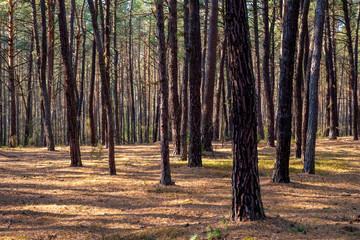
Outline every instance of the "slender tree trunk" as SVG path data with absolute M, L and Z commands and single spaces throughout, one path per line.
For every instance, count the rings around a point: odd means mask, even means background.
M 213 120 L 213 124 L 214 128 L 213 133 L 213 140 L 218 140 L 219 138 L 219 132 L 220 126 L 219 122 L 220 118 L 220 109 L 221 97 L 224 87 L 224 67 L 225 63 L 226 47 L 226 36 L 222 44 L 221 54 L 220 59 L 219 74 L 217 84 L 217 88 L 215 98 L 215 108 Z
M 309 113 L 307 133 L 306 142 L 306 146 L 304 162 L 304 167 L 303 171 L 307 173 L 314 174 L 315 172 L 315 148 L 318 117 L 318 83 L 320 71 L 321 49 L 322 45 L 324 22 L 325 8 L 326 4 L 325 0 L 317 0 L 317 4 L 316 8 L 314 26 L 313 48 L 311 62 L 311 66 L 309 88 Z
M 105 102 L 102 104 L 106 105 L 107 112 L 108 128 L 107 137 L 108 135 L 109 159 L 109 172 L 112 176 L 116 174 L 115 160 L 114 151 L 114 129 L 113 118 L 112 105 L 110 91 L 110 68 L 109 70 L 110 59 L 108 55 L 105 60 L 105 54 L 109 54 L 104 52 L 103 44 L 96 17 L 94 4 L 92 0 L 88 0 L 90 13 L 91 13 L 92 23 L 98 54 L 99 67 L 101 80 L 103 88 L 104 94 L 104 98 Z M 106 0 L 106 11 L 105 42 L 105 48 L 108 52 L 110 48 L 110 1 Z
M 214 89 L 216 69 L 217 40 L 218 34 L 218 0 L 211 0 L 208 38 L 208 49 L 206 65 L 206 71 L 204 85 L 203 112 L 202 110 L 201 124 L 202 140 L 203 148 L 207 151 L 212 151 L 212 147 L 211 143 L 213 132 L 212 118 L 213 114 L 214 94 Z
M 181 153 L 180 159 L 186 162 L 187 158 L 187 136 L 188 114 L 188 91 L 189 69 L 189 57 L 190 53 L 189 38 L 189 11 L 188 0 L 184 0 L 184 4 L 183 8 L 184 12 L 184 47 L 185 51 L 184 60 L 183 77 L 182 82 L 182 100 L 181 104 L 182 104 L 181 130 L 180 143 L 181 147 L 180 149 Z
M 77 118 L 76 120 L 78 106 L 75 92 L 76 86 L 74 80 L 74 75 L 72 61 L 72 54 L 70 50 L 66 18 L 65 5 L 64 0 L 57 0 L 57 3 L 59 27 L 60 36 L 61 50 L 66 76 L 65 81 L 65 90 L 67 110 L 67 114 L 69 134 L 70 150 L 71 162 L 71 166 L 75 167 L 82 166 L 81 160 L 79 140 L 79 130 L 77 127 Z
M 292 82 L 294 70 L 295 56 L 296 46 L 294 43 L 296 40 L 299 10 L 299 6 L 300 4 L 298 0 L 288 0 L 286 11 L 284 18 L 283 31 L 282 53 L 280 65 L 279 93 L 278 114 L 277 145 L 276 158 L 273 175 L 273 182 L 290 182 L 289 173 L 290 143 L 291 145 L 291 123 L 292 117 L 291 110 L 292 104 L 293 82 Z
M 178 52 L 177 29 L 177 0 L 170 0 L 169 5 L 169 18 L 168 29 L 170 52 L 169 67 L 170 75 L 169 73 L 170 79 L 170 107 L 172 128 L 173 144 L 173 155 L 180 155 L 180 137 L 181 115 L 181 110 L 179 101 L 178 90 L 178 62 L 177 58 Z
M 133 142 L 137 142 L 136 133 L 136 124 L 135 105 L 135 100 L 133 82 L 133 76 L 132 57 L 132 14 L 133 4 L 133 0 L 131 0 L 130 5 L 130 10 L 129 29 L 129 79 L 130 83 L 131 99 L 130 98 L 131 104 L 131 130 Z
M 189 60 L 189 76 L 190 98 L 190 137 L 188 163 L 188 167 L 197 167 L 202 166 L 201 153 L 201 131 L 200 127 L 201 111 L 200 88 L 201 82 L 201 48 L 200 25 L 199 0 L 190 0 L 189 3 L 190 29 L 189 36 L 190 53 Z
M 353 121 L 352 120 L 353 128 L 354 140 L 358 140 L 357 121 L 358 110 L 357 89 L 357 70 L 355 66 L 354 56 L 353 45 L 352 47 L 351 25 L 351 21 L 349 17 L 348 4 L 347 0 L 342 0 L 345 22 L 346 34 L 347 40 L 346 42 L 348 50 L 349 57 L 350 71 L 350 75 L 349 82 L 350 80 L 349 89 L 350 96 L 352 96 L 352 104 L 350 108 L 352 111 Z
M 34 40 L 33 35 L 32 33 L 30 47 L 29 58 L 28 63 L 29 61 L 28 70 L 27 89 L 26 116 L 25 127 L 24 142 L 24 146 L 28 146 L 29 142 L 29 140 L 32 136 L 33 132 L 33 128 L 32 109 L 33 109 L 32 102 L 33 97 L 32 96 L 33 90 L 32 85 L 33 85 L 32 81 L 33 63 L 33 58 Z M 0 87 L 0 102 L 2 102 L 1 97 L 1 93 L 2 89 Z M 0 109 L 0 122 L 2 118 L 1 114 L 2 112 L 2 109 Z M 0 79 L 1 77 L 1 62 L 0 64 Z M 0 139 L 2 135 L 0 133 Z M 1 129 L 2 125 L 0 125 Z
M 92 146 L 96 146 L 96 130 L 95 123 L 96 119 L 94 116 L 94 100 L 95 80 L 96 60 L 96 43 L 94 38 L 92 46 L 92 54 L 91 73 L 90 81 L 89 98 L 89 110 L 90 130 L 90 136 L 91 141 L 90 141 Z
M 8 41 L 9 45 L 8 52 L 8 75 L 9 81 L 10 103 L 10 147 L 17 147 L 17 141 L 16 137 L 17 131 L 17 127 L 16 122 L 17 124 L 16 103 L 16 95 L 15 76 L 14 69 L 15 61 L 14 63 L 15 57 L 14 45 L 15 43 L 15 32 L 14 34 L 15 29 L 14 20 L 15 2 L 12 0 L 8 0 L 9 8 L 8 12 L 9 16 L 8 28 L 9 32 L 8 37 L 9 37 Z
M 265 93 L 267 105 L 267 123 L 268 131 L 267 142 L 268 146 L 275 147 L 274 140 L 275 139 L 274 132 L 274 107 L 273 96 L 270 77 L 269 71 L 270 49 L 270 38 L 269 29 L 268 4 L 268 0 L 263 0 L 263 16 L 264 32 L 263 49 L 264 47 L 263 66 L 263 76 L 265 88 Z
M 208 16 L 209 8 L 208 6 L 209 0 L 204 0 L 204 12 L 205 10 L 204 19 L 204 28 L 203 32 L 204 36 L 203 41 L 203 52 L 199 54 L 201 54 L 201 91 L 201 105 L 202 107 L 204 96 L 204 88 L 206 69 L 206 61 L 207 47 L 208 39 L 207 41 L 208 33 Z
M 254 38 L 255 50 L 256 62 L 255 66 L 256 66 L 257 92 L 257 111 L 258 129 L 258 133 L 262 139 L 266 138 L 265 137 L 264 132 L 264 128 L 262 120 L 261 107 L 261 77 L 260 60 L 259 41 L 258 20 L 258 4 L 257 0 L 253 0 L 253 4 L 254 24 Z
M 329 109 L 329 139 L 337 139 L 336 127 L 337 105 L 336 94 L 335 94 L 337 82 L 335 73 L 334 69 L 333 58 L 333 51 L 331 34 L 330 23 L 329 7 L 328 0 L 326 0 L 326 9 L 325 24 L 325 28 L 326 38 L 325 36 L 326 62 L 327 73 L 329 80 L 328 88 L 329 96 L 329 103 L 326 108 Z
M 261 198 L 258 166 L 257 145 L 257 127 L 256 104 L 255 81 L 253 75 L 251 55 L 250 37 L 246 4 L 246 0 L 226 0 L 226 33 L 228 44 L 230 74 L 233 88 L 233 112 L 234 116 L 233 121 L 234 126 L 233 153 L 232 193 L 232 220 L 236 221 L 257 220 L 265 218 L 265 215 Z
M 172 185 L 174 184 L 171 180 L 170 164 L 169 159 L 168 126 L 168 84 L 166 64 L 166 53 L 165 40 L 164 25 L 163 0 L 156 0 L 156 10 L 157 26 L 158 48 L 158 66 L 159 70 L 160 92 L 160 127 L 161 149 L 161 175 L 160 184 L 165 185 Z
M 308 14 L 309 10 L 310 0 L 303 0 L 301 18 L 301 25 L 298 42 L 298 46 L 295 75 L 294 82 L 294 97 L 295 129 L 295 158 L 301 158 L 301 143 L 302 137 L 301 139 L 302 127 L 302 98 L 303 74 L 303 65 L 305 42 L 305 37 L 308 26 Z

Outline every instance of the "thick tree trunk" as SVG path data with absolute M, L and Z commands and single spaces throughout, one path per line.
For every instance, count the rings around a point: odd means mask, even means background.
M 159 71 L 160 93 L 160 127 L 161 149 L 161 175 L 160 184 L 165 185 L 172 185 L 174 184 L 171 180 L 170 164 L 169 159 L 169 153 L 168 130 L 168 84 L 166 62 L 166 53 L 165 40 L 164 25 L 163 0 L 156 0 L 156 10 L 157 26 L 158 48 L 158 65 Z
M 269 10 L 268 4 L 268 0 L 263 0 L 263 16 L 264 32 L 263 49 L 264 47 L 263 66 L 263 76 L 265 89 L 265 93 L 267 105 L 267 124 L 268 132 L 267 141 L 267 145 L 273 147 L 275 146 L 274 142 L 275 138 L 274 133 L 274 107 L 273 96 L 269 71 L 270 49 L 270 42 L 269 25 L 268 8 Z
M 104 93 L 104 98 L 105 102 L 102 104 L 106 105 L 107 112 L 108 128 L 107 137 L 108 135 L 109 161 L 109 172 L 112 176 L 116 174 L 115 160 L 114 151 L 114 130 L 112 106 L 110 91 L 110 68 L 109 70 L 110 59 L 107 54 L 107 58 L 105 60 L 105 54 L 101 37 L 97 22 L 93 0 L 88 0 L 90 13 L 91 13 L 92 23 L 98 54 L 98 58 L 100 74 L 102 84 Z M 106 0 L 106 11 L 105 42 L 105 46 L 107 52 L 110 47 L 110 1 Z
M 320 67 L 321 53 L 323 34 L 324 22 L 325 8 L 326 4 L 325 0 L 317 0 L 317 4 L 316 8 L 314 26 L 313 48 L 312 52 L 311 65 L 310 77 L 309 88 L 309 113 L 307 133 L 306 142 L 306 146 L 304 162 L 304 172 L 314 174 L 315 172 L 315 148 L 317 127 L 318 113 L 318 83 L 320 72 Z
M 263 122 L 262 123 L 261 104 L 261 76 L 260 61 L 259 40 L 258 19 L 258 4 L 257 0 L 253 0 L 253 4 L 254 24 L 254 34 L 255 52 L 256 60 L 255 67 L 256 65 L 256 69 L 257 89 L 256 87 L 257 95 L 257 111 L 258 129 L 258 133 L 262 140 L 263 139 L 265 138 Z
M 206 64 L 206 71 L 204 83 L 204 90 L 203 107 L 201 121 L 201 128 L 203 149 L 207 151 L 212 151 L 212 147 L 211 143 L 213 132 L 212 118 L 213 114 L 214 94 L 214 89 L 216 69 L 216 62 L 218 30 L 218 0 L 211 0 L 210 9 L 209 27 L 208 38 L 208 50 Z
M 201 153 L 201 131 L 200 127 L 201 111 L 200 89 L 201 81 L 201 46 L 200 25 L 199 0 L 189 0 L 189 14 L 190 18 L 189 37 L 190 52 L 189 61 L 189 76 L 190 98 L 190 133 L 189 146 L 188 167 L 197 167 L 202 166 Z
M 303 61 L 304 57 L 305 37 L 308 26 L 308 15 L 310 3 L 310 0 L 303 0 L 301 18 L 301 24 L 298 42 L 298 47 L 296 65 L 295 75 L 294 82 L 294 97 L 295 129 L 295 158 L 301 158 L 301 143 L 302 137 L 301 139 L 302 127 L 302 98 L 303 74 Z
M 24 146 L 28 146 L 29 142 L 29 140 L 32 136 L 33 132 L 33 126 L 32 111 L 33 107 L 32 104 L 33 96 L 32 98 L 33 90 L 32 76 L 33 68 L 33 59 L 34 39 L 32 34 L 28 61 L 29 63 L 27 76 L 28 74 L 27 83 L 27 92 L 26 113 L 25 127 L 24 140 Z M 0 109 L 0 122 L 1 122 L 2 115 L 1 117 L 2 109 Z M 0 102 L 2 102 L 1 99 L 1 92 L 2 90 L 0 86 Z M 1 77 L 1 62 L 0 64 L 0 79 Z M 0 133 L 0 140 L 2 135 Z M 2 125 L 0 125 L 1 129 Z
M 353 117 L 352 119 L 354 140 L 358 140 L 357 122 L 358 114 L 358 110 L 357 89 L 357 74 L 355 66 L 354 56 L 353 45 L 352 47 L 351 25 L 350 19 L 349 17 L 348 4 L 347 0 L 342 0 L 345 22 L 346 34 L 347 40 L 346 42 L 348 50 L 349 58 L 350 69 L 349 88 L 350 98 L 352 95 L 352 105 L 350 105 L 350 110 L 351 108 L 350 115 L 351 113 Z
M 291 125 L 292 117 L 291 110 L 292 106 L 293 82 L 293 78 L 295 57 L 296 45 L 295 45 L 298 27 L 299 4 L 300 6 L 299 0 L 288 0 L 286 11 L 284 18 L 283 31 L 282 53 L 280 65 L 279 93 L 278 114 L 277 145 L 276 154 L 276 158 L 273 175 L 273 182 L 290 182 L 289 173 L 290 143 L 291 145 Z
M 78 105 L 75 92 L 76 86 L 74 80 L 74 75 L 72 61 L 72 53 L 70 52 L 69 41 L 67 26 L 66 18 L 65 5 L 64 0 L 57 0 L 57 4 L 59 25 L 60 38 L 61 48 L 61 52 L 63 60 L 65 73 L 65 90 L 67 110 L 67 116 L 69 132 L 70 151 L 71 161 L 71 166 L 75 167 L 82 166 L 81 160 L 79 140 L 79 130 L 77 127 L 77 109 Z
M 189 11 L 188 0 L 184 0 L 184 4 L 183 8 L 184 12 L 184 47 L 185 51 L 184 60 L 183 77 L 182 82 L 182 100 L 181 104 L 182 112 L 181 120 L 180 149 L 180 159 L 186 162 L 187 158 L 187 136 L 188 114 L 188 91 L 189 69 L 189 56 L 190 52 L 189 39 Z
M 232 220 L 237 221 L 256 220 L 265 218 L 265 215 L 261 198 L 258 166 L 257 145 L 257 126 L 256 103 L 255 80 L 253 76 L 251 58 L 251 51 L 246 3 L 246 0 L 226 0 L 226 34 L 228 43 L 230 75 L 233 88 L 233 112 L 234 116 L 233 121 L 234 126 L 233 153 L 232 193 Z

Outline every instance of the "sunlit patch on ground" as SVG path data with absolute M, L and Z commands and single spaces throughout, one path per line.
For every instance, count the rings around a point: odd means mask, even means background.
M 270 182 L 275 156 L 275 148 L 268 148 L 262 140 L 259 144 L 259 166 L 261 178 L 262 198 L 267 218 L 258 222 L 236 223 L 230 221 L 232 156 L 230 143 L 214 143 L 214 153 L 204 153 L 202 168 L 188 168 L 184 162 L 175 157 L 170 157 L 172 177 L 176 186 L 166 187 L 158 185 L 160 174 L 160 165 L 159 144 L 117 146 L 116 151 L 117 176 L 108 176 L 107 149 L 100 147 L 81 147 L 84 167 L 71 169 L 68 151 L 68 147 L 57 147 L 57 151 L 49 152 L 42 148 L 0 149 L 0 239 L 188 239 L 195 234 L 204 239 L 210 234 L 217 234 L 228 239 L 360 239 L 360 165 L 360 146 L 348 138 L 342 138 L 336 141 L 318 140 L 317 146 L 316 175 L 306 175 L 301 172 L 302 166 L 301 160 L 291 158 L 290 162 L 291 184 L 275 184 Z

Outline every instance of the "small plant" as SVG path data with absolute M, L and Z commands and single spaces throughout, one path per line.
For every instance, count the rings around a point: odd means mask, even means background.
M 200 240 L 200 238 L 199 234 L 195 234 L 191 236 L 189 240 Z
M 213 229 L 211 226 L 209 228 L 208 226 L 207 236 L 207 240 L 216 240 L 221 238 L 223 234 L 222 235 L 222 231 L 218 228 Z
M 92 149 L 90 153 L 90 157 L 92 157 L 96 159 L 100 160 L 101 157 L 103 152 L 104 147 L 100 144 L 97 145 L 99 146 L 92 148 Z

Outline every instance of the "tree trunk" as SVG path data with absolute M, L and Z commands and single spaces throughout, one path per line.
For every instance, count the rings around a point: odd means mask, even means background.
M 262 139 L 266 138 L 265 137 L 264 132 L 264 128 L 262 120 L 261 107 L 261 76 L 260 61 L 259 40 L 258 19 L 258 5 L 257 0 L 253 0 L 253 4 L 254 24 L 254 38 L 255 50 L 256 62 L 255 66 L 256 66 L 257 92 L 257 111 L 258 129 L 258 133 Z
M 173 155 L 180 155 L 180 134 L 181 114 L 180 110 L 181 110 L 179 101 L 178 90 L 178 62 L 177 58 L 178 52 L 177 29 L 177 0 L 169 0 L 169 15 L 168 32 L 170 52 L 169 66 L 170 75 L 169 73 L 170 81 L 170 107 L 172 128 L 173 144 Z
M 184 47 L 185 51 L 184 60 L 183 77 L 182 82 L 182 100 L 181 104 L 182 112 L 181 121 L 181 125 L 180 146 L 181 144 L 180 153 L 180 159 L 186 162 L 187 158 L 187 136 L 188 114 L 188 91 L 189 69 L 189 56 L 190 52 L 189 39 L 189 11 L 188 0 L 184 0 L 184 4 L 183 8 L 184 12 Z
M 109 172 L 111 176 L 116 174 L 115 160 L 114 151 L 114 129 L 113 118 L 112 105 L 110 91 L 110 68 L 109 70 L 110 58 L 107 56 L 105 60 L 105 54 L 109 54 L 104 52 L 103 44 L 98 26 L 93 0 L 88 0 L 90 13 L 91 13 L 92 23 L 96 45 L 98 53 L 98 58 L 100 74 L 104 94 L 104 98 L 105 102 L 102 104 L 106 105 L 107 112 L 108 128 L 107 137 L 108 135 L 109 160 Z M 106 51 L 109 51 L 110 45 L 110 1 L 106 0 L 106 12 L 105 41 L 105 45 Z
M 158 48 L 158 65 L 159 71 L 160 93 L 160 127 L 161 149 L 161 175 L 160 184 L 165 185 L 172 185 L 174 184 L 171 180 L 170 164 L 169 159 L 168 126 L 168 84 L 166 64 L 166 53 L 165 40 L 164 25 L 163 0 L 156 0 L 156 10 L 157 26 Z
M 302 127 L 302 97 L 303 75 L 303 61 L 304 57 L 305 37 L 308 26 L 308 14 L 309 10 L 310 0 L 303 0 L 301 18 L 301 25 L 298 42 L 298 46 L 295 75 L 294 82 L 294 97 L 295 129 L 295 158 L 301 158 L 301 143 L 302 137 L 301 139 Z
M 214 125 L 213 134 L 213 140 L 218 140 L 219 138 L 219 130 L 220 126 L 219 122 L 220 118 L 220 110 L 221 96 L 222 92 L 224 93 L 223 88 L 224 90 L 224 67 L 225 63 L 226 47 L 226 38 L 225 38 L 222 44 L 221 54 L 220 59 L 219 74 L 217 84 L 217 88 L 215 98 L 215 108 L 213 120 L 213 127 Z
M 230 75 L 233 88 L 233 124 L 234 129 L 233 150 L 232 199 L 232 220 L 237 221 L 256 220 L 265 218 L 265 215 L 261 198 L 258 166 L 257 145 L 257 127 L 256 104 L 255 79 L 253 77 L 251 57 L 250 37 L 246 4 L 246 0 L 226 0 L 226 34 L 228 43 Z
M 136 133 L 136 124 L 135 105 L 135 100 L 133 82 L 133 76 L 132 57 L 132 16 L 133 4 L 133 0 L 131 0 L 130 5 L 130 10 L 129 29 L 129 76 L 130 85 L 131 99 L 131 128 L 132 138 L 134 143 L 137 142 Z
M 203 149 L 207 151 L 212 151 L 212 147 L 211 143 L 213 132 L 212 118 L 213 114 L 214 94 L 214 88 L 216 69 L 217 40 L 218 36 L 218 0 L 211 0 L 209 24 L 208 41 L 208 50 L 206 64 L 206 71 L 204 83 L 204 90 L 203 107 L 201 121 L 201 125 L 202 139 Z
M 207 41 L 208 33 L 208 13 L 209 8 L 208 6 L 209 0 L 205 0 L 203 1 L 204 5 L 204 9 L 205 12 L 204 17 L 204 23 L 203 36 L 204 34 L 203 43 L 203 52 L 199 54 L 201 54 L 201 91 L 200 95 L 201 99 L 201 105 L 202 107 L 204 96 L 204 88 L 206 69 L 206 59 L 207 49 L 207 45 L 208 39 Z
M 32 81 L 33 63 L 34 38 L 32 33 L 31 39 L 29 55 L 29 61 L 28 59 L 29 64 L 28 67 L 27 92 L 26 113 L 25 127 L 24 140 L 24 146 L 28 146 L 30 138 L 32 137 L 33 131 L 33 125 L 32 112 L 33 104 L 32 99 L 33 99 L 32 95 L 33 91 L 32 85 L 33 85 Z M 1 97 L 1 93 L 2 89 L 0 87 L 0 102 L 2 102 Z M 1 122 L 2 115 L 1 117 L 2 109 L 0 109 L 0 122 Z M 1 62 L 0 64 L 0 78 L 1 76 Z M 0 140 L 2 135 L 0 133 Z M 1 129 L 2 125 L 0 125 Z
M 190 0 L 189 9 L 190 22 L 189 29 L 189 43 L 190 47 L 189 66 L 190 107 L 190 133 L 189 146 L 188 167 L 197 167 L 202 166 L 201 153 L 201 131 L 200 127 L 201 111 L 200 91 L 201 79 L 201 48 L 200 25 L 199 0 Z
M 349 82 L 350 80 L 349 88 L 350 98 L 352 95 L 352 105 L 350 105 L 350 110 L 351 108 L 350 114 L 352 114 L 353 118 L 352 125 L 353 123 L 353 130 L 354 140 L 358 140 L 357 121 L 358 110 L 357 91 L 357 74 L 355 65 L 353 48 L 352 44 L 351 27 L 350 17 L 349 19 L 348 3 L 347 0 L 342 0 L 345 22 L 346 34 L 347 40 L 346 42 L 348 50 L 349 57 L 350 71 L 350 75 Z
M 15 2 L 12 0 L 8 0 L 9 8 L 8 12 L 9 16 L 8 28 L 9 32 L 8 37 L 9 37 L 8 41 L 9 45 L 8 52 L 8 75 L 9 81 L 10 103 L 10 147 L 17 147 L 17 141 L 16 137 L 17 132 L 17 128 L 16 99 L 16 95 L 15 76 L 14 69 L 15 61 L 14 63 L 15 55 L 14 49 L 15 39 L 15 35 L 14 30 L 15 32 L 14 20 Z
M 315 148 L 317 127 L 318 113 L 318 83 L 320 71 L 321 49 L 322 45 L 323 31 L 324 25 L 325 5 L 326 7 L 325 0 L 317 0 L 317 4 L 316 8 L 314 26 L 313 48 L 311 62 L 311 66 L 309 88 L 309 112 L 305 154 L 304 163 L 304 167 L 303 171 L 307 173 L 314 174 L 315 172 Z
M 273 96 L 269 71 L 270 49 L 270 38 L 269 29 L 268 4 L 268 0 L 263 0 L 263 16 L 264 32 L 263 49 L 264 47 L 263 66 L 263 75 L 265 90 L 265 94 L 267 102 L 267 122 L 268 128 L 267 145 L 273 147 L 275 146 L 274 141 L 275 138 L 274 133 L 274 107 Z
M 298 0 L 288 0 L 286 12 L 284 17 L 283 32 L 282 53 L 280 65 L 279 93 L 278 116 L 277 145 L 276 158 L 273 175 L 273 182 L 290 182 L 289 173 L 290 143 L 291 145 L 291 124 L 292 116 L 291 112 L 292 102 L 293 84 L 292 80 L 293 78 L 295 57 L 296 45 L 295 45 L 298 26 L 299 5 L 300 5 Z
M 74 75 L 72 61 L 72 54 L 70 50 L 68 33 L 66 19 L 65 5 L 64 0 L 57 0 L 57 4 L 60 36 L 61 50 L 64 66 L 66 76 L 65 81 L 65 90 L 67 110 L 67 117 L 69 129 L 70 154 L 71 158 L 71 166 L 75 167 L 82 166 L 81 160 L 79 140 L 79 130 L 77 127 L 77 109 L 78 105 L 75 93 L 76 86 L 74 80 Z
M 325 27 L 325 31 L 326 35 L 325 39 L 326 61 L 327 74 L 329 79 L 328 89 L 329 97 L 329 103 L 326 108 L 329 109 L 329 139 L 333 140 L 337 138 L 336 124 L 337 108 L 337 101 L 335 92 L 337 83 L 336 77 L 334 69 L 333 58 L 333 51 L 331 33 L 330 26 L 330 22 L 329 7 L 328 0 L 326 0 L 326 6 Z

